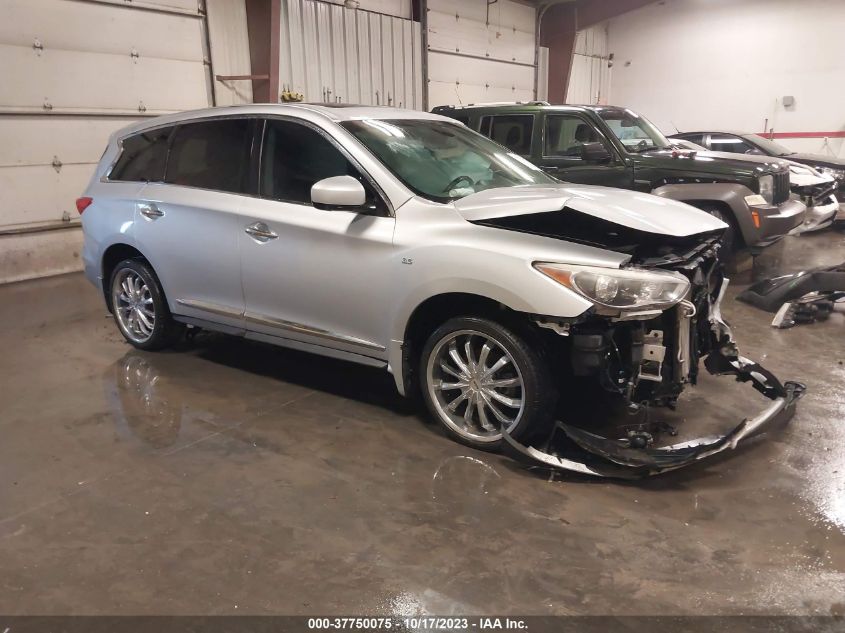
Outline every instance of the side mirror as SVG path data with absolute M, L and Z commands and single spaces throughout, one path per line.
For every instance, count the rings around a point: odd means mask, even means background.
M 353 210 L 364 206 L 366 201 L 366 193 L 362 184 L 352 176 L 345 175 L 326 178 L 315 183 L 311 189 L 311 201 L 316 208 L 332 210 Z
M 584 161 L 600 163 L 611 161 L 611 155 L 602 143 L 598 142 L 591 142 L 581 145 L 580 150 L 581 157 Z

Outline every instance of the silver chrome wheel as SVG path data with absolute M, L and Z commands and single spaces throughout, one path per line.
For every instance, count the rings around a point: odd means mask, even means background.
M 495 442 L 501 439 L 501 427 L 511 431 L 519 422 L 524 410 L 524 385 L 522 375 L 513 358 L 502 345 L 488 335 L 474 330 L 461 330 L 448 334 L 435 345 L 428 359 L 426 373 L 426 383 L 429 395 L 438 415 L 447 425 L 464 438 L 478 442 Z
M 144 343 L 150 339 L 154 331 L 156 318 L 154 302 L 149 288 L 141 276 L 132 269 L 123 269 L 115 276 L 112 288 L 112 306 L 120 328 L 124 335 L 135 343 Z

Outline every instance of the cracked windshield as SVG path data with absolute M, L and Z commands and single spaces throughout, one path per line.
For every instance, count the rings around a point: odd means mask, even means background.
M 448 202 L 486 189 L 535 184 L 552 184 L 558 182 L 531 163 L 490 140 L 462 126 L 448 122 L 429 120 L 368 120 L 346 122 L 341 124 L 360 141 L 395 175 L 417 194 L 435 201 Z

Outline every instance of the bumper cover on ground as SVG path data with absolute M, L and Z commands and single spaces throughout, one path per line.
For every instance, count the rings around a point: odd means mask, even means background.
M 797 382 L 781 382 L 770 372 L 758 364 L 739 355 L 730 329 L 721 316 L 720 306 L 728 281 L 724 280 L 717 299 L 711 305 L 709 320 L 715 349 L 703 361 L 707 370 L 713 375 L 733 375 L 738 382 L 750 382 L 752 387 L 772 401 L 765 409 L 753 417 L 745 419 L 724 435 L 703 437 L 670 446 L 650 448 L 633 448 L 627 440 L 606 438 L 569 424 L 557 421 L 555 429 L 563 432 L 568 439 L 582 451 L 580 455 L 568 453 L 564 456 L 521 444 L 503 430 L 503 437 L 516 458 L 525 460 L 534 465 L 607 477 L 638 478 L 682 468 L 738 446 L 742 441 L 763 431 L 777 422 L 785 422 L 793 415 L 795 404 L 805 391 L 805 386 Z

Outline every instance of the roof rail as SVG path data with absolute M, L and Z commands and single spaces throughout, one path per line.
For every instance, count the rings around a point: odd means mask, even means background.
M 536 100 L 530 101 L 502 102 L 494 102 L 472 103 L 464 105 L 445 105 L 437 106 L 432 110 L 445 109 L 457 109 L 475 107 L 500 106 L 516 106 L 521 105 L 544 106 L 548 106 L 551 104 L 546 101 Z

